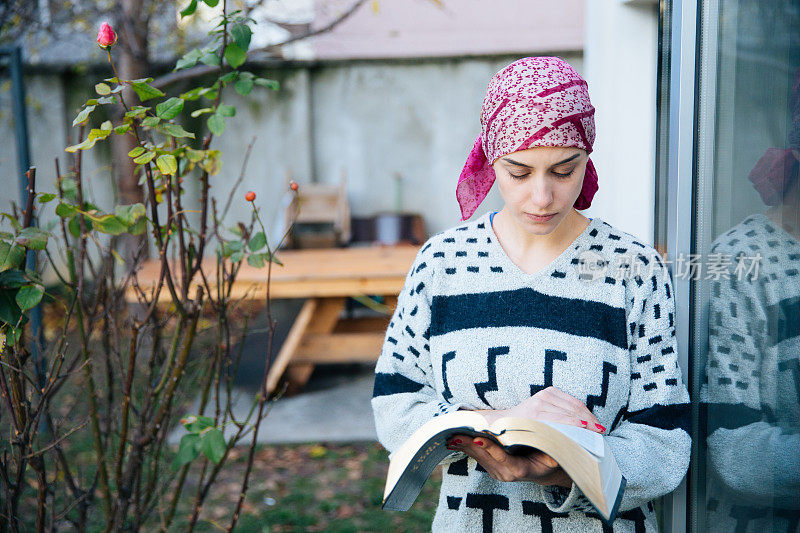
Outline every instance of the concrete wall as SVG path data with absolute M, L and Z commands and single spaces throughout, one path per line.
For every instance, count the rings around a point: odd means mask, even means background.
M 599 188 L 592 205 L 586 212 L 587 216 L 596 216 L 637 236 L 652 245 L 654 236 L 656 116 L 656 92 L 658 53 L 658 6 L 651 2 L 630 2 L 585 0 L 586 13 L 585 76 L 588 82 L 590 97 L 596 110 L 595 116 L 597 132 L 592 158 L 598 172 Z

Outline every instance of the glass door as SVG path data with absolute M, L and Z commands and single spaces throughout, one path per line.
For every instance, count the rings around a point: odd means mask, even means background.
M 800 162 L 800 3 L 796 0 L 704 0 L 699 3 L 698 15 L 695 116 L 692 246 L 687 257 L 676 257 L 676 264 L 696 265 L 673 274 L 689 277 L 689 362 L 696 414 L 696 442 L 689 496 L 691 530 L 721 532 L 796 532 L 800 526 Z

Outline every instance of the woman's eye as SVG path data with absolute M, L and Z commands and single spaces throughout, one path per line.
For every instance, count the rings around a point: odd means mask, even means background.
M 525 178 L 528 174 L 519 174 L 509 173 L 510 175 L 511 176 L 516 179 L 521 179 Z
M 560 178 L 566 178 L 572 175 L 575 169 L 574 168 L 574 167 L 567 172 L 560 172 L 552 171 L 553 175 Z

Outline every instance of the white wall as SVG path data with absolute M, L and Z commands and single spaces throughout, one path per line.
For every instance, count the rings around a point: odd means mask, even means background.
M 656 116 L 656 93 L 658 46 L 658 8 L 655 2 L 625 2 L 618 0 L 586 0 L 585 24 L 584 75 L 588 83 L 590 97 L 596 110 L 597 135 L 592 156 L 599 178 L 599 190 L 590 209 L 585 212 L 590 217 L 596 216 L 652 244 L 654 235 Z

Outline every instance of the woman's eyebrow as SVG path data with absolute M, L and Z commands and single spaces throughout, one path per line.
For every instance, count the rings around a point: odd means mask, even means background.
M 559 162 L 553 164 L 551 167 L 555 167 L 568 162 L 580 156 L 580 153 L 576 153 L 571 156 Z M 503 160 L 513 164 L 519 166 L 527 168 L 534 168 L 530 166 L 507 157 L 504 157 Z

